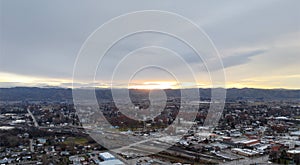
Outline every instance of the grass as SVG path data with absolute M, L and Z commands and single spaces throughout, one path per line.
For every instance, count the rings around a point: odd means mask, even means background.
M 73 144 L 78 145 L 84 145 L 88 144 L 88 139 L 80 137 L 68 137 L 64 143 L 67 145 L 69 145 L 73 143 Z

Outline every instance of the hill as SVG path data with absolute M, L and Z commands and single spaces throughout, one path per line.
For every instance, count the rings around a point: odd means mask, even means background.
M 48 88 L 26 87 L 15 87 L 13 88 L 0 88 L 0 101 L 60 101 L 58 102 L 65 101 L 72 101 L 72 89 L 60 88 Z M 226 96 L 227 101 L 234 101 L 238 100 L 247 101 L 278 101 L 282 100 L 291 101 L 300 101 L 300 90 L 273 89 L 261 89 L 247 88 L 239 89 L 235 88 L 227 89 L 227 98 Z M 109 89 L 97 89 L 96 92 L 98 98 L 103 99 L 111 99 L 111 93 Z M 201 100 L 209 100 L 210 98 L 211 89 L 199 89 L 201 98 Z M 166 92 L 168 96 L 176 97 L 180 96 L 180 90 L 167 89 Z M 148 93 L 142 90 L 132 90 L 131 93 L 136 94 L 144 95 Z

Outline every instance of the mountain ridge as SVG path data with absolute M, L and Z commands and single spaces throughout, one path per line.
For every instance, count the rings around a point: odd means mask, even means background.
M 52 88 L 48 87 L 46 88 L 36 87 L 14 87 L 10 88 L 0 88 L 0 101 L 72 101 L 72 88 L 60 88 L 56 87 Z M 251 101 L 270 101 L 283 100 L 300 101 L 300 89 L 270 89 L 248 88 L 229 88 L 225 90 L 227 91 L 226 98 L 227 101 L 234 101 L 238 100 Z M 96 94 L 98 98 L 105 99 L 111 99 L 111 94 L 110 89 L 100 88 L 96 88 Z M 199 88 L 200 95 L 202 100 L 209 100 L 211 95 L 211 88 Z M 179 95 L 181 90 L 175 89 L 165 89 L 166 93 L 170 96 L 174 97 Z M 132 89 L 130 91 L 143 93 L 144 90 Z M 88 90 L 86 89 L 75 89 L 78 90 Z

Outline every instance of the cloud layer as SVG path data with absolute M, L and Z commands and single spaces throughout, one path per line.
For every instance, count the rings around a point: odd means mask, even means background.
M 264 0 L 242 1 L 238 0 L 220 1 L 166 1 L 162 2 L 158 0 L 143 2 L 137 0 L 133 1 L 87 1 L 71 0 L 61 1 L 57 0 L 49 1 L 30 0 L 26 1 L 8 0 L 1 0 L 0 5 L 1 9 L 0 40 L 0 86 L 34 85 L 39 86 L 49 85 L 68 86 L 72 80 L 73 67 L 79 50 L 82 44 L 93 31 L 105 22 L 119 15 L 139 10 L 162 10 L 177 13 L 186 17 L 204 29 L 215 44 L 221 55 L 224 65 L 228 83 L 227 87 L 252 87 L 275 88 L 300 88 L 299 78 L 300 52 L 300 1 L 296 0 L 283 1 L 279 0 Z M 209 84 L 209 76 L 202 61 L 196 57 L 193 51 L 181 42 L 169 36 L 158 34 L 146 33 L 129 37 L 119 42 L 112 51 L 108 53 L 102 65 L 108 69 L 97 76 L 100 86 L 106 86 L 110 84 L 107 79 L 119 59 L 130 51 L 146 45 L 162 46 L 174 50 L 184 58 L 198 74 L 197 78 L 198 84 Z M 147 76 L 155 80 L 161 79 L 155 71 L 147 72 Z M 180 73 L 184 66 L 174 66 L 170 65 Z M 180 29 L 189 31 L 183 27 L 177 27 Z M 214 68 L 218 70 L 223 68 Z

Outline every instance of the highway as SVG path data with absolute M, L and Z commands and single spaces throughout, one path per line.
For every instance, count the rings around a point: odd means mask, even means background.
M 39 127 L 38 123 L 35 118 L 33 114 L 32 113 L 28 107 L 27 110 L 28 114 L 32 117 L 34 124 L 35 127 Z

